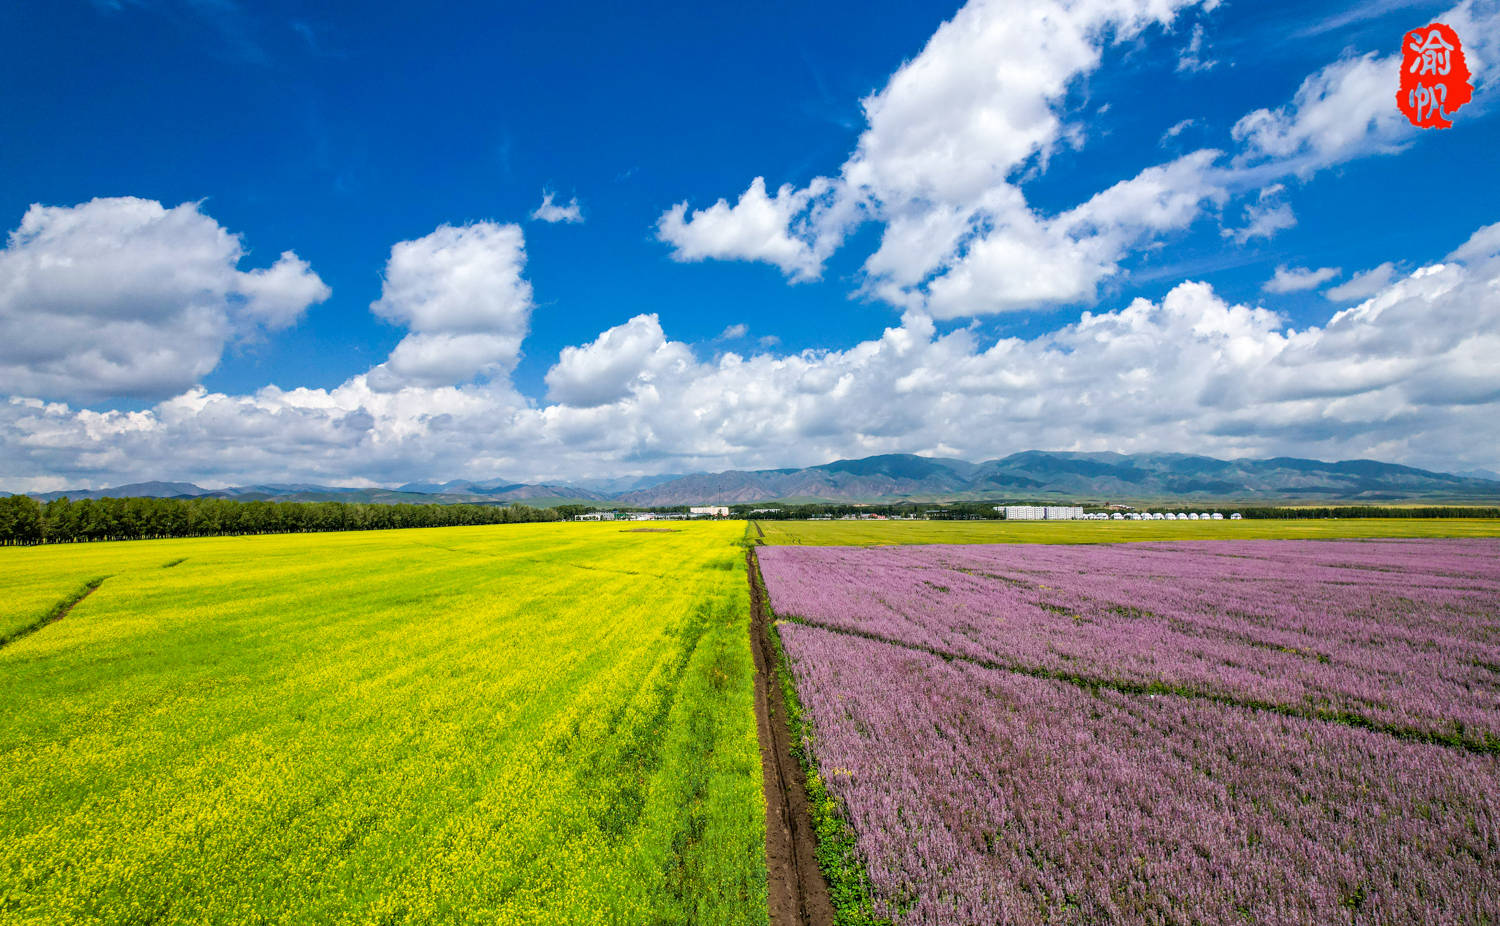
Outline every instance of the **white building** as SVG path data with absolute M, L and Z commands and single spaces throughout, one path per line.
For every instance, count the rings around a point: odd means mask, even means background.
M 696 517 L 728 517 L 729 511 L 728 506 L 697 506 L 695 507 L 690 507 L 689 513 Z
M 1001 513 L 1005 520 L 1072 520 L 1083 519 L 1084 515 L 1082 506 L 995 506 L 995 510 Z

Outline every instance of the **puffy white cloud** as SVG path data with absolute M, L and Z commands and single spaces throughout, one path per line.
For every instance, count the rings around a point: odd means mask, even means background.
M 1226 302 L 1205 283 L 1182 282 L 1159 301 L 1139 299 L 1038 336 L 984 341 L 970 327 L 943 333 L 926 313 L 910 311 L 881 335 L 844 350 L 697 359 L 687 344 L 669 339 L 654 315 L 637 316 L 581 346 L 565 349 L 547 378 L 553 404 L 535 408 L 502 382 L 380 391 L 359 375 L 335 389 L 262 390 L 246 397 L 190 391 L 142 412 L 93 412 L 27 398 L 0 405 L 0 487 L 54 487 L 58 478 L 108 484 L 142 478 L 187 478 L 219 483 L 279 480 L 399 482 L 418 477 L 568 478 L 609 473 L 811 464 L 838 457 L 899 450 L 989 458 L 1020 449 L 1140 450 L 1185 449 L 1223 456 L 1292 454 L 1332 458 L 1371 457 L 1445 469 L 1496 466 L 1500 434 L 1500 390 L 1492 360 L 1500 346 L 1500 225 L 1481 230 L 1447 260 L 1394 280 L 1357 306 L 1333 314 L 1325 325 L 1295 330 L 1270 309 Z
M 884 88 L 862 101 L 868 125 L 837 177 L 819 177 L 801 191 L 785 184 L 772 199 L 758 177 L 734 208 L 724 200 L 688 216 L 686 202 L 663 214 L 657 228 L 678 259 L 740 259 L 770 261 L 796 280 L 817 278 L 824 262 L 854 226 L 870 218 L 885 225 L 880 248 L 865 262 L 863 291 L 900 306 L 927 308 L 941 316 L 997 312 L 1093 298 L 1098 281 L 1114 273 L 1123 252 L 1141 237 L 1190 222 L 1204 201 L 1222 196 L 1207 167 L 1216 154 L 1208 151 L 1145 171 L 1066 215 L 1052 219 L 1032 211 L 1018 185 L 1025 172 L 1042 170 L 1059 144 L 1081 144 L 1082 128 L 1065 123 L 1063 108 L 1071 86 L 1098 67 L 1106 44 L 1130 40 L 1152 25 L 1168 24 L 1188 0 L 971 1 L 939 28 L 919 55 L 896 70 Z M 1156 213 L 1151 220 L 1106 228 L 1104 222 L 1123 214 L 1111 207 L 1133 195 Z M 1164 179 L 1179 185 L 1169 192 L 1159 186 Z
M 1320 268 L 1314 269 L 1290 267 L 1281 265 L 1276 268 L 1273 277 L 1262 285 L 1263 291 L 1279 294 L 1302 291 L 1313 289 L 1337 277 L 1342 271 L 1338 268 Z
M 936 318 L 950 318 L 1033 308 L 1044 305 L 1094 301 L 1100 283 L 1118 273 L 1120 261 L 1132 248 L 1163 233 L 1188 227 L 1201 213 L 1206 203 L 1222 203 L 1228 194 L 1212 165 L 1220 153 L 1206 149 L 1148 169 L 1099 193 L 1077 207 L 1045 221 L 1028 210 L 1016 190 L 1011 208 L 985 212 L 991 228 L 974 236 L 961 256 L 952 259 L 949 268 L 926 284 L 927 299 L 910 305 L 925 307 Z
M 532 288 L 522 275 L 526 258 L 523 235 L 518 225 L 483 222 L 460 227 L 444 225 L 425 237 L 394 245 L 387 265 L 381 297 L 370 308 L 380 317 L 411 329 L 384 363 L 370 372 L 370 384 L 388 391 L 408 384 L 430 386 L 461 384 L 480 376 L 508 375 L 519 360 L 521 343 L 527 333 L 532 306 Z
M 244 256 L 242 242 L 190 202 L 170 209 L 155 201 L 127 197 L 94 200 L 71 207 L 31 206 L 0 252 L 0 392 L 87 401 L 104 397 L 160 398 L 190 387 L 215 367 L 228 340 L 288 327 L 311 305 L 326 300 L 331 291 L 303 260 L 287 250 L 270 267 L 246 271 L 236 269 Z
M 657 226 L 658 238 L 673 246 L 672 258 L 681 261 L 695 261 L 709 258 L 763 261 L 775 265 L 795 281 L 815 280 L 820 274 L 823 257 L 792 229 L 797 217 L 822 190 L 822 185 L 798 191 L 785 183 L 773 197 L 767 194 L 764 178 L 757 176 L 733 207 L 723 198 L 710 207 L 687 214 L 688 203 L 678 203 L 660 217 Z
M 657 232 L 680 260 L 729 259 L 769 261 L 795 280 L 817 279 L 825 262 L 859 223 L 872 220 L 883 226 L 880 245 L 865 261 L 859 294 L 945 318 L 1092 302 L 1129 257 L 1242 195 L 1362 156 L 1402 150 L 1417 136 L 1392 103 L 1398 58 L 1371 54 L 1346 56 L 1309 75 L 1285 105 L 1255 109 L 1236 122 L 1230 135 L 1240 148 L 1230 159 L 1209 148 L 1144 170 L 1070 210 L 1051 216 L 1030 205 L 1021 187 L 1044 170 L 1060 145 L 1083 146 L 1085 129 L 1069 121 L 1070 92 L 1097 69 L 1109 44 L 1135 40 L 1154 25 L 1169 29 L 1190 0 L 972 0 L 937 30 L 920 54 L 897 69 L 883 88 L 863 101 L 867 126 L 836 176 L 818 177 L 802 190 L 784 184 L 773 199 L 759 177 L 733 207 L 725 200 L 691 214 L 682 202 L 661 216 Z M 1500 35 L 1500 0 L 1465 0 L 1442 16 L 1462 26 L 1480 83 Z M 1264 196 L 1243 204 L 1241 225 L 1221 229 L 1239 244 L 1269 238 L 1297 222 L 1291 204 Z M 1216 64 L 1204 55 L 1204 23 L 1198 21 L 1180 55 L 1180 70 L 1204 70 Z M 1151 216 L 1142 222 L 1126 207 L 1135 196 Z M 1193 120 L 1169 128 L 1161 142 L 1177 137 Z
M 552 190 L 544 190 L 542 203 L 530 215 L 531 219 L 552 223 L 564 222 L 569 223 L 580 223 L 584 220 L 579 202 L 575 195 L 566 205 L 560 205 L 554 202 L 555 194 Z
M 747 336 L 749 332 L 748 324 L 740 323 L 736 323 L 725 327 L 718 337 L 718 340 L 736 340 L 741 339 Z
M 681 372 L 693 363 L 692 351 L 683 344 L 668 342 L 655 314 L 636 316 L 624 324 L 609 329 L 588 345 L 563 348 L 558 363 L 545 375 L 550 398 L 561 404 L 589 408 L 618 401 L 631 395 L 641 388 L 649 388 L 660 376 Z
M 1352 275 L 1350 279 L 1342 284 L 1327 289 L 1324 293 L 1325 297 L 1332 301 L 1346 302 L 1359 301 L 1374 295 L 1387 287 L 1394 276 L 1395 266 L 1393 262 L 1385 262 L 1371 269 Z
M 331 290 L 311 269 L 310 265 L 289 250 L 283 252 L 270 268 L 252 270 L 239 275 L 236 288 L 246 301 L 237 307 L 239 316 L 246 321 L 259 324 L 272 331 L 293 325 L 310 305 L 325 301 L 331 294 Z

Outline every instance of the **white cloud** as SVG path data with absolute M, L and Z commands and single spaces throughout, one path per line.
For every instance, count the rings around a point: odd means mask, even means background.
M 639 387 L 648 387 L 661 375 L 684 370 L 693 363 L 692 351 L 683 344 L 668 342 L 655 314 L 637 316 L 622 325 L 609 329 L 588 345 L 564 348 L 557 364 L 545 375 L 550 398 L 561 404 L 589 408 L 618 401 L 631 395 Z
M 161 398 L 191 386 L 216 366 L 227 341 L 293 325 L 310 305 L 326 300 L 331 291 L 305 262 L 287 250 L 268 269 L 237 270 L 245 252 L 241 240 L 201 211 L 199 203 L 188 203 L 169 209 L 154 201 L 127 197 L 95 200 L 69 207 L 31 206 L 0 252 L 0 392 L 89 401 L 104 397 Z
M 1284 192 L 1284 185 L 1277 183 L 1262 189 L 1256 201 L 1246 205 L 1243 213 L 1245 224 L 1239 228 L 1225 228 L 1220 231 L 1222 235 L 1242 245 L 1256 238 L 1264 238 L 1268 240 L 1279 231 L 1296 226 L 1296 217 L 1291 207 L 1279 198 Z
M 1328 267 L 1313 269 L 1290 267 L 1281 265 L 1276 268 L 1273 277 L 1262 285 L 1262 289 L 1267 292 L 1281 294 L 1313 289 L 1337 277 L 1342 270 Z
M 1385 262 L 1369 270 L 1357 273 L 1344 283 L 1326 290 L 1324 294 L 1329 300 L 1343 302 L 1356 302 L 1367 298 L 1388 287 L 1394 275 L 1395 265 L 1391 262 Z
M 1078 209 L 1059 222 L 1033 212 L 1018 185 L 1022 173 L 1043 169 L 1058 145 L 1082 143 L 1082 127 L 1066 123 L 1063 110 L 1070 88 L 1098 67 L 1106 44 L 1131 40 L 1150 26 L 1168 24 L 1187 0 L 1086 0 L 1082 2 L 973 0 L 940 27 L 920 54 L 897 70 L 883 89 L 862 101 L 868 125 L 836 178 L 818 178 L 801 191 L 786 185 L 770 200 L 759 177 L 734 208 L 724 201 L 689 216 L 684 202 L 661 216 L 659 235 L 677 248 L 674 257 L 761 260 L 775 264 L 795 280 L 813 279 L 853 226 L 871 218 L 885 225 L 881 245 L 866 261 L 863 291 L 900 306 L 930 308 L 941 315 L 979 314 L 1091 299 L 1100 280 L 1115 273 L 1124 248 L 1163 226 L 1132 221 L 1121 228 L 1077 224 Z M 1196 216 L 1199 202 L 1219 195 L 1205 169 L 1214 156 L 1200 152 L 1191 160 L 1148 169 L 1087 210 L 1102 221 L 1106 204 L 1131 193 L 1155 195 L 1154 207 L 1173 211 L 1173 229 Z M 1157 188 L 1163 172 L 1183 182 L 1180 193 L 1199 193 L 1185 217 L 1178 194 Z M 1186 177 L 1188 164 L 1205 176 Z
M 1446 23 L 1457 32 L 1463 44 L 1466 62 L 1476 91 L 1493 85 L 1500 65 L 1500 0 L 1464 0 L 1436 17 L 1436 21 Z M 1476 94 L 1469 107 L 1483 107 L 1484 94 Z M 1465 114 L 1476 111 L 1465 108 Z
M 961 257 L 952 260 L 948 270 L 928 282 L 925 308 L 937 318 L 948 318 L 1033 308 L 1043 305 L 1094 301 L 1099 284 L 1119 273 L 1121 259 L 1134 247 L 1165 232 L 1187 228 L 1201 213 L 1205 203 L 1222 203 L 1228 195 L 1212 165 L 1220 153 L 1206 149 L 1148 169 L 1097 194 L 1084 203 L 1047 221 L 1026 209 L 1016 190 L 1013 207 L 988 211 L 993 228 L 974 237 Z
M 725 327 L 718 337 L 718 340 L 734 340 L 741 339 L 747 336 L 749 331 L 748 325 L 741 323 L 736 323 Z
M 465 383 L 478 376 L 508 375 L 519 360 L 521 342 L 528 331 L 533 291 L 522 275 L 526 258 L 523 235 L 518 225 L 483 222 L 461 227 L 444 225 L 425 237 L 395 244 L 387 265 L 381 298 L 370 306 L 375 315 L 411 329 L 385 363 L 370 372 L 371 385 L 388 391 L 406 385 L 440 386 Z
M 1340 60 L 1317 71 L 1302 82 L 1290 103 L 1276 109 L 1258 109 L 1242 117 L 1233 127 L 1232 136 L 1246 147 L 1237 160 L 1244 165 L 1273 159 L 1280 171 L 1306 173 L 1360 156 L 1399 151 L 1415 139 L 1416 131 L 1394 105 L 1393 89 L 1398 83 L 1399 55 L 1380 56 L 1370 53 Z
M 1216 60 L 1209 58 L 1204 54 L 1205 34 L 1202 23 L 1196 23 L 1193 28 L 1189 45 L 1180 57 L 1176 68 L 1177 72 L 1187 72 L 1191 73 L 1209 71 L 1218 64 Z
M 1397 57 L 1372 54 L 1346 56 L 1309 75 L 1285 105 L 1252 110 L 1230 132 L 1240 149 L 1223 163 L 1219 152 L 1207 149 L 1144 170 L 1078 207 L 1051 216 L 1030 205 L 1021 186 L 1044 171 L 1059 146 L 1082 146 L 1088 139 L 1083 125 L 1070 122 L 1070 94 L 1097 69 L 1109 44 L 1138 40 L 1151 26 L 1169 27 L 1191 0 L 972 0 L 937 30 L 920 54 L 900 67 L 882 89 L 863 100 L 867 126 L 836 176 L 817 178 L 802 190 L 785 184 L 772 199 L 758 178 L 733 207 L 725 200 L 690 214 L 685 202 L 662 214 L 657 231 L 679 260 L 730 259 L 771 262 L 795 281 L 818 278 L 827 259 L 864 220 L 883 225 L 879 247 L 865 261 L 858 292 L 898 307 L 957 317 L 1092 302 L 1128 258 L 1244 194 L 1359 157 L 1402 150 L 1417 136 L 1393 104 Z M 1500 1 L 1466 0 L 1442 15 L 1468 29 L 1481 83 L 1485 61 L 1496 56 L 1492 34 L 1500 34 Z M 1242 206 L 1240 225 L 1220 229 L 1241 244 L 1271 237 L 1297 222 L 1292 206 L 1283 200 L 1263 197 Z M 1179 63 L 1185 71 L 1210 68 L 1202 22 L 1195 24 Z M 1152 221 L 1137 221 L 1130 211 L 1104 208 L 1131 195 L 1151 195 Z M 1166 130 L 1162 142 L 1176 137 L 1194 121 L 1188 118 Z
M 822 258 L 811 245 L 791 230 L 797 216 L 821 190 L 821 186 L 797 192 L 788 183 L 780 187 L 774 197 L 767 195 L 764 178 L 757 176 L 733 207 L 723 198 L 710 207 L 687 214 L 688 203 L 678 203 L 660 217 L 657 226 L 658 238 L 673 246 L 672 258 L 681 261 L 696 261 L 709 258 L 763 261 L 775 265 L 795 281 L 815 280 L 821 273 Z
M 1255 109 L 1236 122 L 1230 134 L 1243 147 L 1234 159 L 1233 182 L 1253 185 L 1294 174 L 1306 179 L 1319 171 L 1364 156 L 1400 153 L 1417 140 L 1419 133 L 1391 103 L 1400 67 L 1400 54 L 1380 56 L 1372 52 L 1361 55 L 1347 55 L 1306 77 L 1290 101 L 1280 107 Z M 1493 80 L 1495 58 L 1500 55 L 1500 0 L 1465 0 L 1435 18 L 1454 27 L 1464 36 L 1465 54 L 1477 89 Z M 1271 222 L 1291 216 L 1280 216 L 1274 210 L 1261 216 Z M 1473 102 L 1465 112 L 1477 116 L 1478 110 Z M 1342 22 L 1346 17 L 1336 17 L 1324 22 Z M 1307 32 L 1322 31 L 1321 25 Z
M 1177 137 L 1183 132 L 1194 125 L 1199 121 L 1195 118 L 1185 118 L 1169 127 L 1163 134 L 1159 144 L 1164 145 L 1168 141 Z
M 1447 260 L 1459 261 L 1469 263 L 1491 260 L 1500 252 L 1500 222 L 1480 228 L 1462 245 L 1447 256 Z
M 418 477 L 576 478 L 621 470 L 671 471 L 795 465 L 884 451 L 942 452 L 979 460 L 1029 448 L 1132 451 L 1182 449 L 1222 456 L 1304 455 L 1326 458 L 1377 458 L 1439 468 L 1496 467 L 1500 433 L 1500 386 L 1493 374 L 1500 318 L 1493 308 L 1500 277 L 1500 226 L 1482 229 L 1449 259 L 1402 277 L 1318 327 L 1292 329 L 1273 310 L 1226 302 L 1204 283 L 1182 282 L 1159 301 L 1139 299 L 1035 337 L 984 341 L 968 327 L 942 335 L 926 313 L 910 312 L 881 335 L 843 350 L 696 359 L 688 345 L 668 338 L 655 315 L 637 316 L 581 346 L 565 349 L 547 378 L 552 404 L 535 408 L 500 379 L 487 384 L 374 390 L 363 374 L 332 390 L 267 388 L 244 397 L 194 390 L 141 412 L 93 412 L 25 398 L 0 405 L 0 486 L 22 489 L 58 480 L 112 484 L 141 478 L 187 478 L 222 484 L 275 480 L 399 482 Z
M 575 195 L 566 205 L 559 205 L 554 202 L 555 193 L 550 190 L 544 190 L 542 203 L 530 214 L 531 219 L 552 223 L 564 222 L 569 223 L 580 223 L 584 221 L 579 202 Z

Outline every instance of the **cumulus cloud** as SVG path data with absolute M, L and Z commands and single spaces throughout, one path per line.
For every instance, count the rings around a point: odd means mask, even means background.
M 584 220 L 579 202 L 575 195 L 566 205 L 560 205 L 554 202 L 555 194 L 552 190 L 544 190 L 542 203 L 530 214 L 531 219 L 551 223 L 580 223 Z
M 862 101 L 867 127 L 836 177 L 818 177 L 802 190 L 785 185 L 770 199 L 759 177 L 733 208 L 725 200 L 689 216 L 685 202 L 664 213 L 657 226 L 678 259 L 719 258 L 770 261 L 796 280 L 813 279 L 852 228 L 869 219 L 884 225 L 880 247 L 865 261 L 863 292 L 899 306 L 929 309 L 941 316 L 980 314 L 1092 299 L 1098 283 L 1116 272 L 1124 250 L 1142 237 L 1191 220 L 1201 203 L 1222 196 L 1206 167 L 1215 155 L 1203 152 L 1122 181 L 1104 200 L 1051 219 L 1032 210 L 1019 186 L 1021 174 L 1043 169 L 1058 145 L 1081 143 L 1082 129 L 1065 121 L 1064 104 L 1071 86 L 1098 67 L 1106 44 L 1130 40 L 1151 26 L 1168 24 L 1188 0 L 1085 0 L 1081 2 L 973 0 L 939 28 L 919 55 L 896 70 L 884 88 Z M 1152 197 L 1153 221 L 1105 227 L 1106 207 L 1129 196 Z M 1175 190 L 1162 190 L 1163 177 L 1179 183 Z
M 370 308 L 378 316 L 410 330 L 384 363 L 370 372 L 371 385 L 388 391 L 406 385 L 440 386 L 465 383 L 479 376 L 508 375 L 519 360 L 521 343 L 527 333 L 532 305 L 532 288 L 522 275 L 526 259 L 523 234 L 518 226 L 483 222 L 461 227 L 444 225 L 425 237 L 393 246 L 387 266 L 381 296 Z
M 745 338 L 749 331 L 748 325 L 741 323 L 736 323 L 725 327 L 718 337 L 718 340 L 735 340 Z
M 550 398 L 558 404 L 589 408 L 619 401 L 650 386 L 662 376 L 682 372 L 693 363 L 693 354 L 686 345 L 667 341 L 656 314 L 642 314 L 604 332 L 589 345 L 563 348 L 558 363 L 545 375 Z
M 639 315 L 562 354 L 547 376 L 550 403 L 537 408 L 503 382 L 377 390 L 363 374 L 334 389 L 265 390 L 238 397 L 195 389 L 143 411 L 94 412 L 28 398 L 0 405 L 0 485 L 22 489 L 57 478 L 108 484 L 139 478 L 187 478 L 222 483 L 279 480 L 395 482 L 437 476 L 567 479 L 630 468 L 660 471 L 810 464 L 838 457 L 901 450 L 987 458 L 1022 449 L 1136 450 L 1185 449 L 1224 456 L 1292 454 L 1332 458 L 1370 457 L 1444 468 L 1496 467 L 1500 433 L 1500 385 L 1493 373 L 1500 332 L 1494 293 L 1500 289 L 1500 225 L 1481 229 L 1446 260 L 1393 280 L 1353 308 L 1336 312 L 1321 326 L 1294 328 L 1267 307 L 1229 303 L 1203 282 L 1182 282 L 1157 301 L 1138 299 L 1035 337 L 984 340 L 970 327 L 942 333 L 928 313 L 909 311 L 880 335 L 844 350 L 697 359 L 687 344 L 669 338 L 655 315 Z
M 672 257 L 680 261 L 698 261 L 706 258 L 763 261 L 775 265 L 794 281 L 812 280 L 820 276 L 823 257 L 793 229 L 797 216 L 821 190 L 821 186 L 799 191 L 784 183 L 772 197 L 767 193 L 764 178 L 757 176 L 732 207 L 724 198 L 705 209 L 695 210 L 689 216 L 687 202 L 678 203 L 660 217 L 656 226 L 659 239 L 673 246 Z
M 243 271 L 237 268 L 246 254 L 242 242 L 191 202 L 170 209 L 153 200 L 124 197 L 101 199 L 66 207 L 31 206 L 0 252 L 0 392 L 85 401 L 107 397 L 162 398 L 192 386 L 216 366 L 227 342 L 292 326 L 309 306 L 326 300 L 331 291 L 306 263 L 287 250 L 269 267 Z
M 1327 267 L 1314 269 L 1290 267 L 1281 265 L 1276 268 L 1273 277 L 1262 285 L 1263 290 L 1270 293 L 1282 294 L 1313 289 L 1335 278 L 1341 273 L 1341 269 Z
M 879 247 L 864 262 L 858 294 L 944 318 L 1093 303 L 1105 283 L 1121 274 L 1128 258 L 1233 201 L 1293 175 L 1304 178 L 1353 158 L 1403 150 L 1417 136 L 1391 102 L 1398 60 L 1391 55 L 1348 55 L 1309 75 L 1286 104 L 1255 109 L 1236 122 L 1230 136 L 1239 148 L 1228 155 L 1210 148 L 1144 170 L 1074 208 L 1050 215 L 1029 204 L 1022 186 L 1044 171 L 1059 146 L 1081 146 L 1088 141 L 1083 126 L 1070 121 L 1069 94 L 1098 68 L 1110 44 L 1137 40 L 1155 26 L 1165 31 L 1193 0 L 972 0 L 937 30 L 920 54 L 897 69 L 883 88 L 862 101 L 867 126 L 837 174 L 816 178 L 802 189 L 784 184 L 772 198 L 758 177 L 734 206 L 725 200 L 692 213 L 684 201 L 661 216 L 657 231 L 679 260 L 729 259 L 771 262 L 795 281 L 815 279 L 852 230 L 868 220 L 882 227 Z M 1466 0 L 1442 15 L 1474 35 L 1472 53 L 1481 83 L 1485 61 L 1496 56 L 1491 35 L 1500 34 L 1500 1 Z M 1240 243 L 1269 238 L 1297 222 L 1290 203 L 1261 197 L 1241 206 L 1242 223 L 1222 231 Z M 1204 53 L 1205 31 L 1197 22 L 1179 59 L 1183 70 L 1203 70 L 1215 65 Z M 1149 222 L 1107 205 L 1149 195 Z M 1193 122 L 1186 119 L 1166 131 L 1165 144 Z
M 1350 279 L 1342 284 L 1325 290 L 1324 294 L 1330 301 L 1347 302 L 1359 301 L 1374 295 L 1387 287 L 1394 276 L 1395 266 L 1392 262 L 1385 262 L 1371 269 L 1354 274 Z

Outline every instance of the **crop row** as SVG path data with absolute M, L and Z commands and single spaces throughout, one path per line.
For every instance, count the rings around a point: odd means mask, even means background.
M 803 704 L 814 722 L 810 747 L 823 781 L 849 817 L 875 891 L 877 912 L 904 924 L 1003 923 L 1489 923 L 1500 906 L 1500 758 L 1411 741 L 1363 729 L 1199 699 L 1092 688 L 941 658 L 927 652 L 786 621 L 778 627 Z
M 1199 695 L 1382 729 L 1493 752 L 1500 743 L 1500 540 L 1475 539 L 1374 542 L 1270 541 L 1102 546 L 937 546 L 884 548 L 774 547 L 761 550 L 761 564 L 773 607 L 783 616 L 1040 675 L 1136 691 Z

